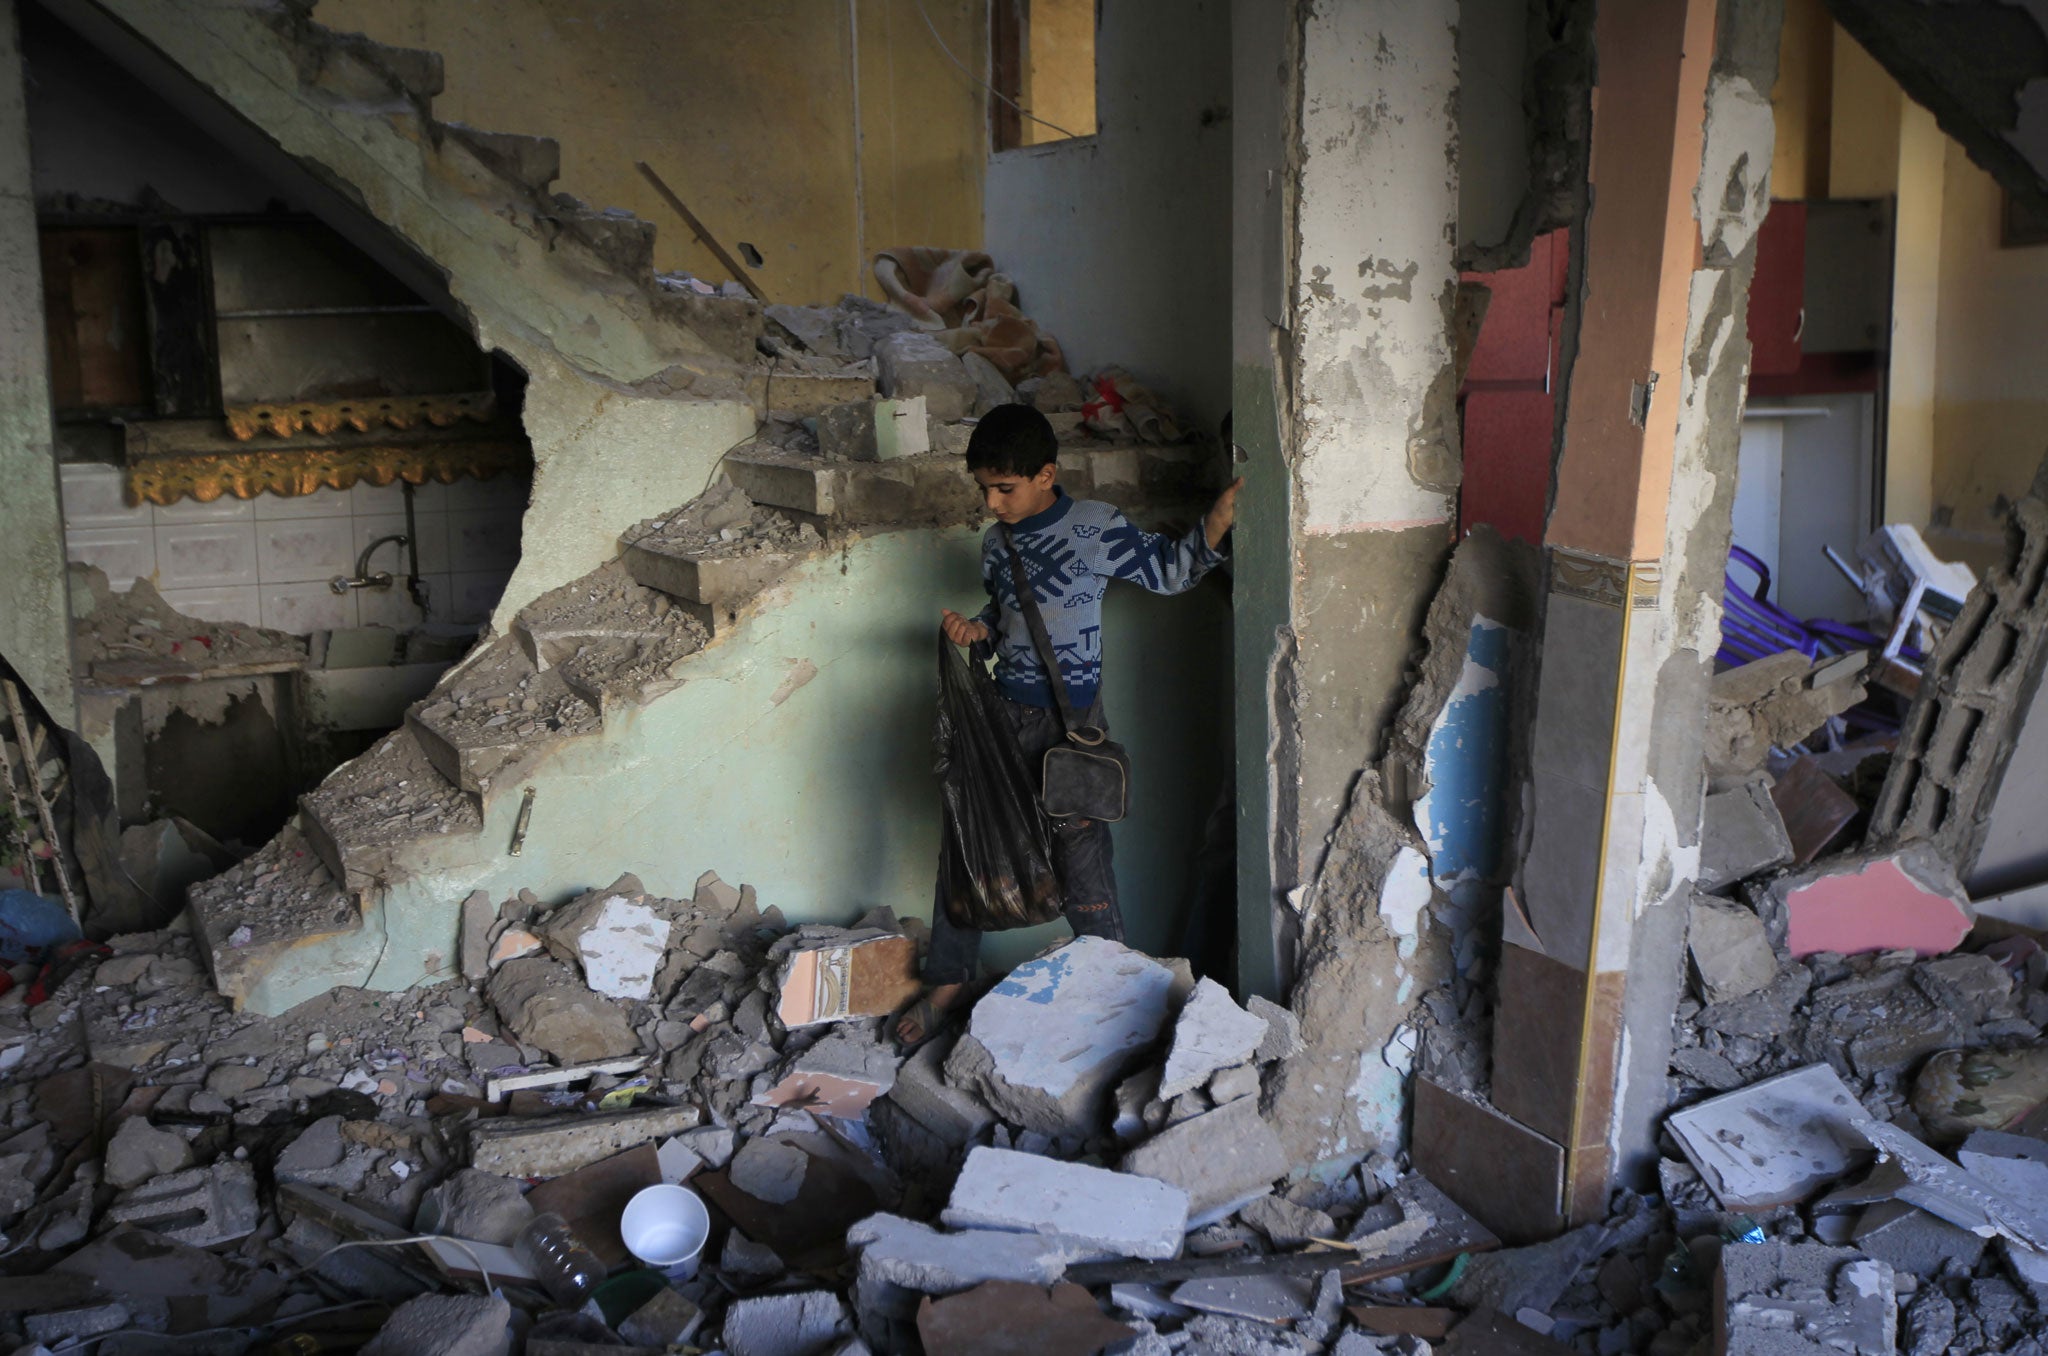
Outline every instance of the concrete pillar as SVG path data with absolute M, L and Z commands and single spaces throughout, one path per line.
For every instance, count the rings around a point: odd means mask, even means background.
M 1599 73 L 1591 159 L 1592 205 L 1584 233 L 1581 342 L 1569 378 L 1563 440 L 1545 546 L 1549 572 L 1519 917 L 1510 910 L 1495 1031 L 1493 1103 L 1522 1127 L 1562 1148 L 1562 1213 L 1573 1220 L 1604 1217 L 1609 1185 L 1654 1154 L 1654 1118 L 1663 1108 L 1672 1016 L 1681 983 L 1685 914 L 1698 862 L 1705 696 L 1715 650 L 1748 354 L 1743 324 L 1756 230 L 1767 210 L 1773 139 L 1770 108 L 1781 9 L 1775 0 L 1654 0 L 1602 8 L 1594 31 Z
M 1297 1011 L 1319 1011 L 1332 1066 L 1308 1068 L 1275 1116 L 1303 1141 L 1289 1146 L 1298 1162 L 1353 1157 L 1399 1135 L 1402 1069 L 1381 1059 L 1412 983 L 1378 919 L 1378 889 L 1352 875 L 1316 889 L 1365 770 L 1377 757 L 1450 545 L 1458 463 L 1449 319 L 1456 286 L 1456 0 L 1303 0 L 1289 6 L 1239 0 L 1232 11 L 1235 256 L 1233 334 L 1235 439 L 1247 455 L 1236 564 L 1241 980 L 1248 991 L 1276 995 L 1294 980 Z M 1342 978 L 1318 954 L 1357 968 Z
M 0 585 L 7 601 L 0 608 L 0 653 L 54 719 L 68 726 L 75 723 L 62 520 L 55 461 L 36 217 L 30 166 L 22 52 L 14 0 L 0 0 L 0 486 Z

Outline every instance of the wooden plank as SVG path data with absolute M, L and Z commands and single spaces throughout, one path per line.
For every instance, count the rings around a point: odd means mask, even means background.
M 681 200 L 645 161 L 636 162 L 637 169 L 663 199 L 682 219 L 695 236 L 746 289 L 757 301 L 768 302 L 765 294 L 743 265 L 731 255 L 705 225 Z
M 498 1102 L 514 1091 L 563 1085 L 589 1078 L 597 1074 L 620 1074 L 638 1072 L 650 1062 L 647 1056 L 638 1056 L 487 1080 L 487 1101 Z
M 1188 1280 L 1261 1275 L 1317 1275 L 1335 1268 L 1346 1286 L 1358 1285 L 1449 1261 L 1461 1253 L 1497 1249 L 1500 1240 L 1419 1174 L 1412 1174 L 1395 1185 L 1389 1201 L 1402 1213 L 1389 1226 L 1358 1240 L 1353 1247 L 1251 1257 L 1222 1256 L 1158 1262 L 1132 1261 L 1083 1264 L 1067 1268 L 1066 1279 L 1087 1287 L 1129 1282 L 1165 1284 Z M 1414 1221 L 1429 1221 L 1419 1232 Z

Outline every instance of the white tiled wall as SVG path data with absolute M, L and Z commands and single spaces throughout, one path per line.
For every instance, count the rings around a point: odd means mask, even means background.
M 117 591 L 147 576 L 171 605 L 193 616 L 301 632 L 358 625 L 413 626 L 421 619 L 402 583 L 408 552 L 392 543 L 380 548 L 369 567 L 399 576 L 391 589 L 332 593 L 330 579 L 352 574 L 359 551 L 376 538 L 405 532 L 404 500 L 398 483 L 286 498 L 265 494 L 251 501 L 226 497 L 206 505 L 184 499 L 169 507 L 126 505 L 119 467 L 74 463 L 60 467 L 69 558 L 105 569 Z M 516 564 L 528 482 L 501 476 L 421 486 L 414 495 L 421 571 L 429 590 L 433 621 L 470 624 L 487 620 Z

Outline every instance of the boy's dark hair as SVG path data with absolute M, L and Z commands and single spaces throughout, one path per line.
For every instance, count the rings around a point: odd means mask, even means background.
M 1037 409 L 1021 404 L 999 405 L 981 417 L 970 438 L 966 454 L 969 471 L 984 470 L 1026 477 L 1034 476 L 1046 465 L 1058 459 L 1057 437 L 1049 421 Z

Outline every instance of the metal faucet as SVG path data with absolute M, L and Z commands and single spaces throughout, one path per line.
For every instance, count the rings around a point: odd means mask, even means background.
M 330 582 L 330 587 L 335 594 L 344 595 L 353 589 L 389 589 L 394 581 L 390 572 L 368 573 L 368 562 L 378 548 L 387 543 L 407 544 L 408 538 L 403 534 L 394 534 L 375 539 L 362 550 L 356 563 L 353 577 L 335 577 Z

